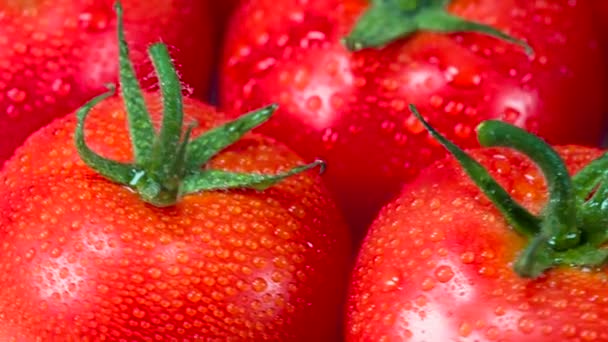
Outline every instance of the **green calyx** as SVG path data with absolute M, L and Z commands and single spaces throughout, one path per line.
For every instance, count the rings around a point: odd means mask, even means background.
M 372 0 L 369 9 L 364 13 L 348 36 L 342 41 L 349 50 L 354 51 L 372 47 L 382 47 L 398 39 L 406 37 L 418 31 L 428 31 L 442 33 L 469 32 L 475 32 L 491 36 L 522 47 L 528 55 L 533 55 L 533 49 L 526 43 L 490 26 L 468 20 L 449 14 L 446 8 L 451 0 Z
M 263 190 L 292 175 L 320 166 L 323 171 L 324 164 L 321 160 L 277 174 L 271 175 L 252 173 L 238 173 L 205 168 L 206 164 L 219 152 L 242 138 L 244 134 L 268 120 L 276 109 L 277 105 L 271 105 L 246 114 L 235 120 L 213 129 L 195 138 L 190 135 L 196 124 L 189 125 L 183 134 L 183 101 L 181 84 L 165 45 L 158 43 L 151 46 L 148 51 L 158 77 L 163 104 L 163 116 L 159 134 L 155 130 L 129 56 L 129 50 L 124 37 L 121 6 L 119 2 L 115 6 L 118 24 L 120 93 L 125 104 L 130 136 L 135 160 L 131 163 L 123 163 L 105 158 L 93 151 L 86 143 L 84 133 L 85 120 L 91 109 L 102 101 L 116 93 L 113 85 L 108 86 L 109 91 L 92 99 L 77 111 L 77 125 L 74 137 L 77 150 L 85 163 L 107 179 L 125 185 L 140 195 L 143 201 L 159 207 L 175 205 L 183 196 L 204 191 L 244 188 Z
M 528 245 L 519 255 L 514 264 L 514 271 L 522 277 L 535 278 L 541 275 L 548 269 L 561 266 L 589 267 L 594 268 L 604 265 L 608 260 L 608 249 L 602 248 L 608 240 L 608 172 L 608 153 L 598 158 L 572 177 L 568 173 L 565 163 L 553 148 L 536 136 L 522 129 L 502 121 L 490 120 L 481 123 L 477 128 L 478 139 L 481 145 L 487 147 L 505 147 L 514 149 L 528 156 L 541 170 L 546 180 L 549 193 L 549 200 L 539 215 L 534 215 L 520 205 L 495 181 L 484 167 L 456 145 L 444 137 L 426 122 L 414 106 L 410 104 L 410 110 L 422 123 L 432 136 L 440 142 L 457 160 L 469 176 L 500 211 L 515 231 L 528 238 Z

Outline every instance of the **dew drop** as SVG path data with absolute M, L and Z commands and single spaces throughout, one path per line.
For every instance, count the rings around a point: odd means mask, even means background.
M 268 286 L 267 281 L 261 278 L 255 278 L 251 285 L 254 291 L 258 292 L 262 292 L 266 290 Z
M 523 317 L 519 319 L 518 325 L 518 329 L 524 333 L 527 334 L 531 333 L 534 330 L 535 326 L 534 321 L 526 317 Z
M 422 283 L 421 286 L 422 290 L 424 291 L 428 291 L 434 288 L 436 284 L 434 280 L 431 278 L 425 278 Z
M 432 95 L 429 100 L 429 102 L 430 106 L 436 109 L 440 108 L 443 105 L 444 101 L 444 100 L 441 96 L 437 95 Z
M 135 283 L 139 284 L 143 282 L 144 281 L 144 277 L 142 275 L 138 274 L 134 274 L 131 276 L 131 280 Z
M 461 123 L 459 123 L 454 126 L 454 132 L 456 136 L 460 138 L 465 139 L 471 136 L 472 131 L 471 127 L 468 126 Z
M 475 256 L 473 252 L 466 252 L 462 254 L 461 254 L 460 258 L 461 262 L 465 264 L 469 264 L 473 262 L 475 258 Z
M 31 248 L 24 254 L 25 259 L 29 261 L 33 259 L 36 253 L 36 250 L 32 248 Z
M 13 51 L 16 53 L 22 54 L 26 52 L 27 52 L 27 45 L 21 42 L 18 42 L 13 45 Z
M 200 301 L 202 299 L 202 295 L 200 292 L 196 291 L 189 291 L 187 295 L 187 299 L 191 302 L 195 303 Z
M 454 274 L 454 273 L 451 267 L 444 265 L 443 266 L 439 266 L 435 271 L 435 275 L 438 281 L 444 283 L 449 281 L 453 278 Z
M 79 15 L 78 19 L 80 27 L 90 32 L 99 32 L 104 30 L 108 27 L 110 16 L 107 9 L 99 8 L 96 8 L 83 12 Z
M 145 312 L 143 310 L 136 308 L 132 311 L 133 315 L 134 316 L 141 319 L 142 318 L 145 316 Z
M 57 94 L 61 96 L 65 96 L 69 94 L 71 89 L 71 88 L 70 84 L 64 81 L 63 79 L 59 78 L 52 82 L 51 89 Z
M 189 257 L 186 253 L 180 252 L 178 254 L 177 252 L 176 258 L 177 262 L 184 264 L 188 262 L 189 261 Z
M 50 252 L 51 257 L 56 258 L 62 255 L 62 250 L 58 248 L 53 248 Z
M 24 101 L 25 100 L 27 96 L 26 92 L 17 88 L 13 88 L 9 90 L 8 90 L 6 94 L 7 96 L 11 101 L 19 103 Z
M 109 289 L 108 285 L 100 284 L 97 286 L 97 290 L 100 294 L 104 294 L 108 293 Z
M 470 323 L 464 322 L 459 326 L 459 335 L 463 337 L 467 337 L 468 336 L 472 333 L 473 329 L 473 328 Z
M 405 126 L 410 132 L 414 134 L 418 134 L 424 131 L 425 129 L 421 122 L 414 116 L 412 115 L 411 114 L 405 122 Z
M 306 106 L 308 109 L 309 110 L 315 112 L 321 109 L 322 105 L 322 101 L 320 97 L 316 95 L 309 97 L 306 101 Z
M 511 107 L 507 107 L 504 111 L 502 116 L 502 120 L 509 123 L 514 124 L 515 124 L 517 120 L 521 115 L 521 113 L 517 110 Z

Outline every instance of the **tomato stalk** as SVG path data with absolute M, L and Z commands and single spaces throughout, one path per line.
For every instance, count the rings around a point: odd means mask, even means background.
M 608 153 L 595 160 L 573 177 L 570 176 L 563 160 L 552 147 L 536 136 L 516 126 L 498 120 L 489 120 L 481 123 L 477 128 L 478 139 L 481 145 L 487 147 L 505 147 L 514 149 L 528 156 L 541 170 L 546 180 L 549 194 L 549 201 L 538 216 L 531 213 L 516 202 L 492 177 L 484 167 L 456 145 L 444 137 L 426 122 L 414 105 L 410 105 L 410 109 L 434 138 L 438 140 L 457 160 L 469 176 L 500 211 L 515 230 L 529 239 L 528 245 L 520 254 L 514 264 L 515 271 L 522 277 L 536 278 L 551 267 L 564 266 L 597 267 L 605 264 L 608 259 L 608 250 L 601 247 L 608 241 L 608 232 L 605 228 L 608 222 Z
M 524 41 L 511 36 L 490 26 L 458 17 L 447 12 L 446 8 L 451 0 L 387 0 L 385 1 L 372 1 L 368 10 L 364 13 L 348 36 L 344 38 L 344 43 L 349 50 L 354 51 L 372 47 L 382 47 L 398 39 L 403 38 L 422 30 L 443 33 L 468 32 L 475 32 L 491 36 L 522 47 L 528 55 L 533 55 L 533 49 Z
M 173 65 L 166 46 L 160 43 L 152 45 L 148 51 L 158 77 L 163 105 L 163 118 L 158 135 L 155 129 L 145 103 L 142 90 L 129 57 L 129 50 L 125 40 L 122 19 L 123 14 L 121 5 L 118 1 L 115 8 L 118 22 L 120 92 L 125 104 L 130 136 L 134 154 L 134 163 L 123 163 L 108 159 L 94 152 L 86 143 L 84 133 L 86 117 L 94 106 L 115 93 L 115 85 L 108 85 L 109 91 L 92 99 L 77 111 L 78 122 L 75 133 L 75 143 L 80 156 L 85 163 L 102 175 L 110 180 L 127 186 L 139 194 L 143 201 L 159 207 L 175 205 L 183 196 L 204 191 L 239 188 L 247 188 L 263 190 L 290 176 L 318 166 L 323 170 L 324 163 L 320 160 L 273 175 L 250 173 L 238 173 L 204 168 L 210 159 L 222 150 L 239 140 L 248 132 L 268 120 L 278 107 L 274 104 L 249 113 L 237 119 L 209 131 L 193 139 L 191 135 L 196 123 L 189 124 L 183 135 L 183 111 L 181 83 Z

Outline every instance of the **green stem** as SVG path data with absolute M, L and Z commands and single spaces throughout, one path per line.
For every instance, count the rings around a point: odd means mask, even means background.
M 608 241 L 608 199 L 608 158 L 606 154 L 592 162 L 572 179 L 563 160 L 552 147 L 539 138 L 515 126 L 501 121 L 489 120 L 480 124 L 477 129 L 479 142 L 483 146 L 512 148 L 528 156 L 541 170 L 546 180 L 549 194 L 549 198 L 539 217 L 534 216 L 514 201 L 503 188 L 498 185 L 485 168 L 461 149 L 434 130 L 422 117 L 412 104 L 411 111 L 423 124 L 428 131 L 454 156 L 469 176 L 500 211 L 514 228 L 529 239 L 529 243 L 519 255 L 514 264 L 514 271 L 522 277 L 534 278 L 539 276 L 548 269 L 557 266 L 582 267 L 597 267 L 605 264 L 608 259 L 608 250 L 601 247 Z
M 479 142 L 483 146 L 495 146 L 508 147 L 519 151 L 525 154 L 539 166 L 546 180 L 550 196 L 549 200 L 542 213 L 543 217 L 541 230 L 551 237 L 549 242 L 556 250 L 564 250 L 579 244 L 580 234 L 576 224 L 576 205 L 572 181 L 562 158 L 546 143 L 534 135 L 520 128 L 501 121 L 489 120 L 480 124 L 477 129 Z
M 119 75 L 121 95 L 125 102 L 125 106 L 129 114 L 128 119 L 130 128 L 131 140 L 133 144 L 135 159 L 140 164 L 147 162 L 150 158 L 151 148 L 155 134 L 154 128 L 149 115 L 138 80 L 137 79 L 133 65 L 129 57 L 129 49 L 124 35 L 123 10 L 120 1 L 115 2 L 115 9 L 117 17 L 117 27 L 119 51 Z
M 149 54 L 152 61 L 159 80 L 163 103 L 163 121 L 161 127 L 160 134 L 154 144 L 151 170 L 156 173 L 161 180 L 169 178 L 173 173 L 174 166 L 177 160 L 180 144 L 183 121 L 183 109 L 181 88 L 181 84 L 175 68 L 172 63 L 167 47 L 163 44 L 152 44 L 149 50 Z
M 533 50 L 525 41 L 513 37 L 488 25 L 466 20 L 448 13 L 446 8 L 450 1 L 446 0 L 385 0 L 381 1 L 372 1 L 369 8 L 358 21 L 353 29 L 343 41 L 347 48 L 354 51 L 372 47 L 383 47 L 396 40 L 407 37 L 418 31 L 427 31 L 443 33 L 468 32 L 474 32 L 484 34 L 522 47 L 528 55 L 533 55 Z
M 184 196 L 202 191 L 223 190 L 239 188 L 249 188 L 261 191 L 291 176 L 319 166 L 323 168 L 323 162 L 318 161 L 276 174 L 239 173 L 207 169 L 206 165 L 210 159 L 240 139 L 249 131 L 268 120 L 278 107 L 273 104 L 250 113 L 191 139 L 196 123 L 189 125 L 182 136 L 184 112 L 180 82 L 166 47 L 159 43 L 152 45 L 148 51 L 158 77 L 163 106 L 163 116 L 159 134 L 157 135 L 143 97 L 143 93 L 128 54 L 128 48 L 124 36 L 122 18 L 122 8 L 119 1 L 116 6 L 118 24 L 120 89 L 125 106 L 129 128 L 129 134 L 134 152 L 134 161 L 130 163 L 122 163 L 108 159 L 94 152 L 87 144 L 85 138 L 85 121 L 91 109 L 102 101 L 114 94 L 114 86 L 110 91 L 95 98 L 83 106 L 77 113 L 78 121 L 74 137 L 77 150 L 85 163 L 109 180 L 128 186 L 140 195 L 142 200 L 155 206 L 162 207 L 174 205 Z
M 477 184 L 484 194 L 490 198 L 503 214 L 507 220 L 520 234 L 531 237 L 537 234 L 540 230 L 540 226 L 541 220 L 532 214 L 520 205 L 508 194 L 506 190 L 495 181 L 489 173 L 482 165 L 453 143 L 444 137 L 425 121 L 414 105 L 410 105 L 410 110 L 420 121 L 433 137 L 439 141 L 452 155 L 454 155 L 470 178 Z

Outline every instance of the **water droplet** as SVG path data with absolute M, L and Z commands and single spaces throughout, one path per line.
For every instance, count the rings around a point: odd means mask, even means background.
M 459 335 L 463 337 L 467 337 L 468 336 L 472 333 L 473 329 L 472 325 L 466 322 L 463 322 L 459 327 Z
M 136 308 L 134 308 L 132 314 L 133 312 L 133 316 L 134 316 L 141 319 L 142 318 L 145 316 L 145 312 L 143 310 Z
M 400 99 L 395 99 L 391 101 L 391 107 L 396 111 L 403 111 L 406 107 L 406 103 L 404 100 Z
M 13 51 L 17 53 L 22 54 L 27 52 L 27 45 L 21 42 L 18 42 L 13 45 Z
M 202 295 L 200 292 L 196 291 L 189 291 L 187 295 L 187 299 L 192 302 L 195 303 L 201 300 L 202 299 Z
M 186 253 L 182 252 L 178 252 L 180 253 L 177 253 L 176 258 L 177 262 L 184 264 L 188 262 L 189 261 L 189 257 Z
M 26 92 L 17 88 L 13 88 L 9 90 L 8 90 L 6 94 L 8 98 L 14 102 L 23 102 L 26 98 Z
M 519 111 L 511 107 L 507 107 L 504 111 L 502 116 L 502 120 L 506 122 L 514 124 L 520 116 L 521 114 Z
M 27 261 L 32 260 L 36 253 L 36 250 L 32 248 L 26 252 L 24 256 Z
M 167 273 L 170 275 L 174 276 L 178 275 L 180 271 L 179 267 L 175 266 L 170 266 L 169 268 L 168 266 Z
M 61 96 L 65 96 L 69 94 L 71 89 L 71 88 L 70 84 L 64 81 L 63 79 L 59 78 L 52 82 L 51 89 L 57 94 Z
M 588 329 L 585 329 L 580 332 L 580 337 L 585 341 L 593 341 L 597 339 L 598 335 L 597 331 Z
M 480 85 L 482 81 L 482 78 L 476 70 L 472 69 L 462 68 L 464 67 L 458 68 L 451 66 L 446 69 L 445 73 L 446 81 L 453 86 L 461 88 L 470 88 L 475 87 Z
M 436 109 L 440 108 L 443 105 L 444 101 L 444 100 L 441 96 L 437 95 L 432 95 L 429 100 L 429 102 L 430 106 Z
M 315 112 L 321 109 L 322 105 L 322 101 L 320 97 L 316 95 L 309 97 L 306 101 L 306 107 L 311 111 Z
M 104 294 L 108 293 L 109 289 L 108 285 L 100 284 L 97 286 L 97 291 L 102 294 Z
M 259 71 L 264 71 L 272 67 L 276 64 L 276 59 L 272 58 L 273 57 L 269 57 L 260 61 L 256 64 L 256 69 Z
M 490 340 L 494 340 L 498 339 L 500 330 L 496 327 L 495 326 L 491 326 L 487 328 L 486 333 L 486 337 Z
M 331 128 L 327 128 L 324 132 L 322 136 L 322 140 L 325 144 L 326 149 L 327 147 L 329 150 L 338 139 L 339 135 L 338 136 L 338 132 L 334 132 Z
M 425 129 L 421 122 L 413 115 L 411 115 L 406 119 L 405 124 L 405 126 L 410 132 L 414 134 L 418 134 L 424 131 Z
M 465 264 L 469 264 L 473 262 L 475 258 L 475 256 L 473 252 L 466 252 L 462 254 L 461 254 L 460 258 L 461 262 Z
M 256 278 L 251 284 L 254 291 L 258 292 L 262 292 L 266 290 L 268 286 L 267 281 L 262 278 Z
M 443 283 L 450 281 L 453 277 L 454 273 L 451 267 L 444 265 L 443 266 L 439 266 L 435 271 L 435 275 L 437 278 L 437 280 Z
M 459 123 L 454 126 L 454 132 L 457 137 L 464 139 L 465 139 L 471 136 L 472 130 L 470 126 L 462 124 L 463 123 Z
M 95 8 L 84 12 L 79 15 L 78 19 L 80 27 L 90 32 L 99 32 L 104 30 L 108 27 L 109 21 L 111 17 L 109 11 L 103 8 Z
M 535 325 L 534 321 L 524 316 L 519 319 L 518 326 L 519 330 L 526 334 L 530 333 L 534 330 L 535 326 Z
M 396 124 L 394 122 L 387 120 L 386 120 L 381 123 L 381 128 L 382 130 L 387 132 L 391 132 L 396 128 Z
M 422 283 L 421 286 L 422 290 L 424 291 L 428 291 L 434 288 L 436 284 L 435 280 L 431 278 L 425 278 Z
M 145 280 L 143 276 L 139 274 L 134 274 L 131 276 L 131 280 L 135 283 L 139 284 L 143 282 Z
M 62 252 L 63 251 L 59 248 L 53 248 L 50 252 L 51 257 L 56 258 L 60 256 L 61 256 Z

